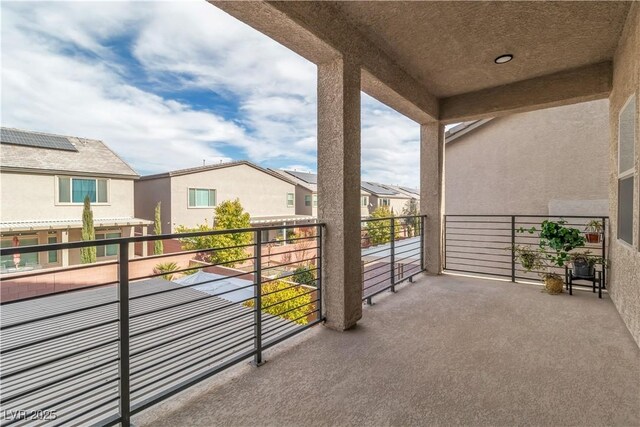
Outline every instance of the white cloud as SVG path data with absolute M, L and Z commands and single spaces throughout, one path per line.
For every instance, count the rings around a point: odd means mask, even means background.
M 2 2 L 2 125 L 101 139 L 129 161 L 139 172 L 147 173 L 198 165 L 205 159 L 209 163 L 225 159 L 229 148 L 257 162 L 297 165 L 297 169 L 315 169 L 316 149 L 316 66 L 206 2 L 118 2 L 14 3 Z M 418 125 L 363 94 L 363 179 L 417 186 Z M 195 108 L 180 94 L 195 90 L 205 93 L 210 90 L 229 102 L 238 114 L 230 117 L 214 106 L 205 111 Z M 125 40 L 131 47 L 129 63 L 121 59 L 122 52 L 114 48 L 114 39 Z

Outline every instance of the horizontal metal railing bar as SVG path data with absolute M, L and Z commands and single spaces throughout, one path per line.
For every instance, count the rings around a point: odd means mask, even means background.
M 0 273 L 0 277 L 4 280 L 19 280 L 48 274 L 63 273 L 85 269 L 109 266 L 112 265 L 117 265 L 117 261 L 113 260 L 107 261 L 97 261 L 96 263 L 88 264 L 82 264 L 65 267 L 61 267 L 43 268 L 38 270 L 34 270 L 21 272 L 14 272 Z
M 483 231 L 506 231 L 510 232 L 511 231 L 511 227 L 490 228 L 488 227 L 464 227 L 450 226 L 448 222 L 445 230 L 462 230 Z M 504 223 L 507 224 L 511 224 L 509 223 Z
M 471 252 L 467 251 L 461 251 L 447 250 L 447 253 L 472 254 L 475 255 L 485 255 L 489 256 L 506 257 L 511 258 L 511 254 L 510 253 L 506 253 L 507 251 L 503 249 L 500 249 L 496 248 L 496 250 L 501 251 L 497 253 L 479 252 L 475 251 Z M 510 251 L 510 248 L 507 249 Z
M 315 300 L 309 302 L 295 307 L 282 312 L 281 312 L 274 314 L 270 314 L 273 316 L 278 316 L 271 319 L 268 319 L 263 321 L 263 325 L 267 325 L 279 322 L 277 317 L 281 317 L 286 314 L 290 312 L 294 311 L 307 306 L 315 307 L 314 304 L 319 301 L 319 299 L 315 299 Z M 314 312 L 309 312 L 312 313 Z
M 320 258 L 319 256 L 317 256 L 310 258 L 306 258 L 285 263 L 267 267 L 262 267 L 262 273 L 263 271 L 268 270 L 277 268 L 291 265 L 300 264 L 304 263 L 308 261 L 312 261 L 316 260 Z
M 419 263 L 420 261 L 418 257 L 416 260 L 416 256 L 419 256 L 419 251 L 418 253 L 405 257 L 398 259 L 395 260 L 395 265 L 401 264 L 403 262 L 407 260 L 413 260 L 413 262 Z M 408 265 L 412 265 L 412 263 L 406 263 L 405 266 Z
M 460 265 L 468 267 L 476 267 L 492 269 L 503 270 L 507 270 L 511 271 L 511 267 L 492 266 L 488 265 L 482 265 L 465 263 L 457 261 L 452 261 L 448 264 L 453 264 Z
M 69 354 L 65 354 L 49 360 L 14 371 L 8 373 L 2 372 L 0 375 L 0 381 L 28 371 L 39 368 L 43 366 L 82 354 L 117 342 L 120 340 L 117 338 L 115 339 L 109 340 L 99 344 L 73 352 Z
M 446 271 L 459 272 L 471 274 L 480 274 L 492 276 L 497 276 L 502 277 L 511 278 L 511 274 L 491 273 L 481 272 L 473 270 L 469 270 L 450 268 L 448 267 L 444 270 Z
M 114 285 L 118 283 L 116 280 L 111 282 L 107 282 L 94 285 L 84 286 L 80 288 L 70 289 L 66 289 L 61 291 L 49 293 L 47 294 L 37 295 L 30 297 L 23 298 L 15 300 L 7 301 L 0 303 L 0 306 L 8 305 L 28 301 L 36 300 L 41 298 L 48 297 L 65 294 L 77 291 L 86 290 Z
M 492 262 L 512 265 L 511 261 L 493 260 L 481 258 L 472 258 L 466 257 L 452 256 L 448 256 L 447 259 L 460 259 L 473 261 L 486 262 Z
M 367 278 L 366 279 L 364 283 L 365 283 L 372 280 L 382 276 L 384 275 L 388 276 L 390 273 L 390 265 L 385 265 L 386 269 L 384 272 L 373 275 Z
M 212 313 L 223 310 L 227 308 L 242 304 L 247 301 L 255 299 L 255 297 L 251 297 L 240 301 L 217 307 L 215 309 L 202 312 L 189 316 L 181 318 L 178 320 L 170 323 L 164 324 L 151 328 L 130 335 L 130 338 L 134 338 L 163 328 L 177 324 Z M 208 297 L 201 298 L 197 301 L 199 301 L 213 297 L 215 297 L 211 295 L 206 296 Z M 198 300 L 193 300 L 189 302 L 195 302 Z
M 269 295 L 278 293 L 283 292 L 290 289 L 297 288 L 298 288 L 305 285 L 309 286 L 313 286 L 312 283 L 318 282 L 318 278 L 314 278 L 309 281 L 299 282 L 301 283 L 294 282 L 290 282 L 294 284 L 293 285 L 285 287 L 286 288 L 279 289 L 265 293 L 262 293 L 261 296 L 264 297 Z M 276 278 L 278 279 L 272 279 L 269 281 L 281 280 L 281 278 Z M 264 281 L 260 284 L 263 284 L 267 281 Z M 314 291 L 318 289 L 316 288 L 315 287 Z M 315 270 L 318 270 L 317 267 Z M 314 270 L 309 270 L 309 271 L 313 271 Z
M 178 336 L 175 336 L 161 342 L 137 350 L 130 353 L 130 357 L 134 358 L 167 345 L 198 334 L 208 330 L 216 328 L 229 323 L 233 323 L 248 316 L 254 314 L 254 310 L 248 310 L 242 313 L 215 323 L 204 326 L 196 329 L 190 330 L 186 333 Z
M 211 339 L 200 343 L 194 346 L 187 346 L 186 349 L 176 353 L 170 353 L 168 357 L 161 358 L 153 363 L 137 370 L 132 370 L 130 374 L 133 377 L 158 366 L 170 360 L 174 360 L 179 357 L 220 341 L 226 338 L 237 334 L 247 329 L 255 327 L 255 323 L 250 323 L 225 334 L 221 336 L 217 336 L 215 339 Z
M 213 264 L 205 264 L 193 267 L 191 266 L 180 269 L 165 272 L 155 273 L 143 276 L 134 277 L 129 279 L 131 281 L 137 281 L 152 278 L 164 276 L 170 274 L 176 274 L 190 271 L 192 270 L 201 269 L 219 266 L 223 266 L 229 264 L 237 263 L 255 259 L 255 257 L 248 257 L 226 261 Z
M 198 375 L 170 387 L 166 390 L 154 396 L 132 405 L 131 414 L 133 415 L 142 411 L 165 399 L 174 395 L 230 367 L 250 357 L 254 356 L 256 350 L 252 349 L 252 350 L 242 353 L 230 360 L 216 367 L 206 371 Z
M 325 318 L 320 318 L 316 320 L 311 322 L 305 325 L 302 325 L 291 332 L 287 333 L 286 335 L 280 336 L 276 338 L 266 342 L 263 345 L 263 349 L 267 349 L 272 347 L 290 338 L 295 335 L 308 329 L 316 325 L 325 321 Z
M 364 254 L 361 255 L 364 257 L 368 257 L 383 252 L 388 252 L 389 250 L 389 248 L 384 248 L 377 250 Z M 381 259 L 389 256 L 391 255 L 386 255 L 381 257 L 379 258 Z
M 294 323 L 298 320 L 302 319 L 311 315 L 318 312 L 318 310 L 317 309 L 298 317 L 295 319 L 290 320 L 290 322 Z M 272 332 L 282 328 L 282 327 L 287 326 L 292 326 L 285 323 L 282 324 L 276 327 L 263 332 L 263 335 L 267 335 Z M 299 325 L 302 326 L 304 325 Z
M 206 360 L 227 352 L 231 349 L 239 347 L 241 345 L 254 340 L 253 335 L 238 342 L 235 342 L 234 345 L 229 346 L 213 354 L 208 355 L 208 356 L 180 367 L 180 369 L 167 372 L 163 371 L 164 374 L 156 378 L 153 382 L 145 384 L 136 388 L 132 387 L 129 394 L 135 394 L 154 384 L 170 378 L 179 372 L 186 370 L 199 364 Z
M 513 216 L 517 218 L 519 217 L 522 218 L 583 218 L 588 219 L 595 218 L 599 219 L 606 218 L 610 218 L 607 216 L 596 216 L 574 215 L 540 215 L 534 214 L 530 215 L 518 214 L 515 215 L 507 214 L 502 215 L 498 214 L 471 214 L 467 215 L 461 214 L 446 214 L 445 217 L 507 217 L 509 218 Z
M 363 291 L 375 287 L 388 281 L 390 282 L 390 278 L 387 277 L 386 279 L 379 281 L 369 285 L 370 286 L 363 287 Z M 389 287 L 391 287 L 394 285 L 392 284 L 391 283 Z
M 318 291 L 315 289 L 313 289 L 309 291 L 284 300 L 278 302 L 270 305 L 262 306 L 262 310 L 265 310 L 285 303 L 302 297 Z
M 277 243 L 282 242 L 288 244 L 291 242 L 293 242 L 301 240 L 313 240 L 317 239 L 318 235 L 313 235 L 309 236 L 303 236 L 283 239 L 280 241 L 264 241 L 262 242 L 262 246 L 266 246 L 272 243 Z M 277 229 L 281 230 L 283 228 L 282 226 Z M 289 228 L 298 228 L 296 227 L 286 227 Z
M 395 256 L 404 254 L 409 253 L 419 254 L 420 250 L 419 246 L 418 248 L 414 248 L 408 249 L 404 251 L 395 251 L 394 249 L 394 254 L 397 255 Z
M 285 255 L 291 253 L 291 254 L 296 253 L 309 251 L 313 250 L 318 249 L 321 247 L 319 246 L 312 246 L 314 247 L 309 247 L 296 249 L 289 251 L 275 253 L 271 254 L 262 252 L 261 257 L 262 259 L 267 258 L 267 259 L 272 257 L 275 256 Z M 317 241 L 317 238 L 313 238 L 316 239 Z
M 171 288 L 156 292 L 145 294 L 133 296 L 129 298 L 130 301 L 138 299 L 152 296 L 171 292 L 175 292 L 194 287 L 212 283 L 242 276 L 249 274 L 254 274 L 255 270 L 251 271 L 238 273 L 230 276 L 225 276 L 200 282 L 193 284 L 181 284 L 181 288 Z M 255 286 L 254 282 L 251 286 Z
M 116 401 L 120 398 L 119 397 L 115 397 L 107 401 L 96 407 L 95 406 L 81 413 L 70 419 L 66 419 L 61 423 L 55 425 L 55 427 L 64 425 L 69 423 L 69 422 L 86 415 L 94 411 L 98 408 L 106 405 Z M 97 425 L 112 425 L 113 419 L 118 420 L 114 422 L 117 423 L 121 421 L 121 418 L 118 414 L 117 416 L 109 417 L 105 422 L 105 424 L 99 423 L 94 424 Z
M 67 249 L 74 249 L 86 247 L 112 245 L 124 243 L 133 243 L 162 240 L 212 236 L 217 235 L 233 234 L 252 233 L 271 230 L 279 230 L 283 228 L 282 226 L 268 226 L 264 227 L 257 227 L 227 230 L 215 230 L 203 232 L 197 232 L 179 233 L 155 235 L 123 237 L 110 239 L 100 239 L 89 241 L 80 241 L 27 246 L 16 246 L 0 248 L 0 255 L 3 256 L 17 254 L 39 252 L 53 251 Z M 325 227 L 325 223 L 297 224 L 295 228 Z
M 448 239 L 447 237 L 447 242 L 450 241 L 462 242 L 479 243 L 484 243 L 503 244 L 510 244 L 511 241 L 510 238 L 505 240 L 506 241 L 479 241 L 475 240 L 455 239 Z
M 408 246 L 412 246 L 418 244 L 420 240 L 416 240 L 407 243 L 401 244 L 394 244 L 395 249 L 396 249 Z M 413 239 L 414 239 L 421 236 L 412 236 L 414 237 L 409 237 L 404 239 L 396 240 L 396 242 L 402 242 L 406 240 Z M 418 248 L 415 249 L 419 249 L 419 246 Z
M 458 221 L 447 220 L 447 224 L 454 223 L 463 223 L 467 224 L 472 223 L 470 224 L 476 223 L 481 224 L 479 223 L 486 224 L 509 224 L 510 226 L 511 222 L 509 221 L 486 221 L 478 220 Z
M 364 272 L 370 272 L 380 268 L 388 268 L 390 259 L 390 257 L 382 257 L 384 258 L 380 258 L 367 262 L 366 261 L 363 265 L 364 269 Z M 366 267 L 368 267 L 376 264 L 381 264 L 371 268 L 367 269 Z
M 396 220 L 405 219 L 412 219 L 425 218 L 428 216 L 426 215 L 410 215 L 408 216 L 395 216 L 391 217 L 375 218 L 361 218 L 361 222 L 368 222 L 383 221 L 392 219 Z
M 450 247 L 461 248 L 478 249 L 482 249 L 499 250 L 501 250 L 499 251 L 505 250 L 505 246 L 495 247 L 480 246 L 464 245 L 454 245 L 447 243 L 447 252 Z M 501 245 L 504 245 L 505 243 L 510 244 L 510 242 L 500 242 Z
M 0 354 L 4 355 L 12 352 L 43 343 L 60 338 L 94 329 L 116 323 L 120 321 L 117 318 L 112 320 L 106 321 L 95 324 L 81 328 L 71 331 L 67 331 L 57 334 L 49 336 L 30 342 L 7 348 L 3 348 L 0 350 Z
M 447 232 L 448 237 L 449 236 L 454 236 L 483 237 L 506 237 L 511 238 L 510 230 L 500 230 L 503 231 L 510 233 L 508 234 L 495 234 L 497 233 L 490 234 L 468 233 L 451 233 Z
M 106 361 L 82 370 L 42 384 L 38 384 L 36 388 L 29 389 L 20 392 L 14 395 L 7 396 L 3 396 L 1 400 L 0 399 L 0 404 L 5 404 L 12 401 L 24 396 L 28 395 L 36 391 L 41 390 L 61 382 L 67 381 L 74 378 L 96 370 L 106 366 L 113 363 L 117 362 L 121 359 L 119 357 L 114 359 L 110 359 Z
M 22 321 L 0 327 L 0 331 L 4 331 L 18 326 L 22 326 L 40 321 L 59 317 L 80 312 L 88 310 L 102 307 L 115 304 L 119 302 L 116 300 L 112 301 L 109 301 L 91 306 L 87 307 L 82 307 L 74 309 L 60 313 L 56 313 L 32 319 Z
M 261 280 L 261 285 L 272 282 L 277 281 L 287 281 L 287 277 L 274 277 L 276 278 L 272 278 L 265 280 Z M 306 271 L 313 271 L 318 270 L 321 268 L 319 267 L 315 267 Z M 275 292 L 273 293 L 282 291 L 286 289 L 282 289 L 281 290 L 273 291 Z M 262 296 L 267 295 L 269 294 L 262 294 Z

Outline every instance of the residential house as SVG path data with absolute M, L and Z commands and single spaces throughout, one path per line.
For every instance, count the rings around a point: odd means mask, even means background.
M 608 216 L 609 211 L 608 167 L 609 159 L 607 142 L 610 136 L 609 123 L 609 101 L 605 99 L 588 102 L 462 123 L 447 130 L 445 150 L 445 168 L 456 173 L 447 174 L 445 180 L 445 213 L 450 214 L 495 214 L 584 215 Z
M 301 215 L 309 215 L 313 217 L 317 217 L 317 208 L 318 204 L 317 193 L 317 174 L 306 172 L 302 172 L 294 170 L 271 170 L 296 183 L 296 214 Z
M 161 201 L 161 212 L 162 232 L 166 234 L 173 233 L 178 226 L 194 227 L 205 222 L 212 224 L 215 214 L 214 209 L 221 201 L 239 199 L 245 211 L 250 213 L 252 225 L 283 225 L 283 229 L 278 233 L 265 234 L 262 238 L 270 240 L 286 234 L 286 226 L 310 222 L 314 218 L 310 215 L 296 215 L 296 183 L 282 175 L 244 160 L 172 171 L 141 177 L 135 187 L 135 211 L 138 216 L 149 219 L 154 218 L 155 205 Z
M 407 190 L 402 190 L 398 187 L 393 187 L 389 185 L 365 181 L 361 183 L 362 190 L 363 190 L 369 193 L 368 200 L 368 208 L 369 214 L 379 207 L 386 206 L 396 215 L 401 215 L 403 210 L 411 199 L 419 199 L 419 194 L 417 195 Z
M 94 217 L 96 239 L 133 236 L 135 226 L 145 226 L 151 222 L 134 217 L 134 182 L 140 177 L 128 164 L 102 142 L 97 140 L 7 128 L 0 128 L 1 221 L 0 228 L 2 247 L 19 245 L 23 246 L 81 240 L 82 218 L 84 198 L 89 196 Z M 16 268 L 21 271 L 43 267 L 62 267 L 80 263 L 80 251 L 67 250 L 25 254 L 15 258 L 10 255 L 1 259 L 1 269 L 10 271 Z M 97 260 L 115 259 L 118 249 L 116 245 L 97 246 Z

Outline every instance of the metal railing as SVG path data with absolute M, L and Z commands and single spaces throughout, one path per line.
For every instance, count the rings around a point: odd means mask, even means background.
M 537 232 L 532 234 L 521 231 L 535 227 L 539 232 L 542 221 L 547 220 L 557 221 L 562 220 L 566 221 L 565 226 L 579 229 L 585 237 L 590 237 L 581 251 L 589 251 L 591 257 L 607 259 L 607 247 L 608 217 L 594 216 L 559 216 L 537 215 L 444 215 L 444 269 L 448 271 L 509 279 L 513 282 L 521 280 L 528 281 L 540 281 L 539 274 L 547 271 L 528 271 L 519 263 L 515 247 L 539 249 L 540 238 Z M 601 222 L 603 230 L 597 233 L 588 232 L 587 225 L 591 221 Z M 565 278 L 565 270 L 557 267 L 553 271 Z M 604 285 L 606 277 L 606 269 L 599 265 Z
M 129 425 L 131 416 L 239 362 L 252 358 L 256 365 L 263 364 L 263 351 L 322 321 L 322 268 L 323 224 L 296 225 L 299 235 L 289 240 L 291 244 L 274 249 L 262 236 L 281 227 L 267 227 L 125 238 L 5 248 L 0 250 L 2 256 L 53 251 L 78 251 L 84 248 L 117 245 L 117 260 L 0 277 L 9 286 L 42 286 L 39 294 L 2 303 L 1 334 L 2 425 L 31 425 L 35 423 L 85 425 Z M 153 241 L 201 239 L 199 247 L 177 252 L 134 258 L 132 253 Z
M 374 296 L 386 291 L 394 292 L 397 285 L 407 280 L 412 282 L 414 276 L 424 271 L 424 242 L 423 235 L 425 215 L 416 216 L 402 216 L 386 218 L 367 218 L 361 220 L 361 254 L 363 301 L 371 304 Z

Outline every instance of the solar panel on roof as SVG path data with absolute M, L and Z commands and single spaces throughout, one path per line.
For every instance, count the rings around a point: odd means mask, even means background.
M 25 132 L 17 130 L 1 128 L 0 133 L 0 142 L 4 144 L 9 144 L 32 147 L 70 151 L 78 151 L 76 147 L 65 137 L 56 135 L 43 134 L 37 133 Z

